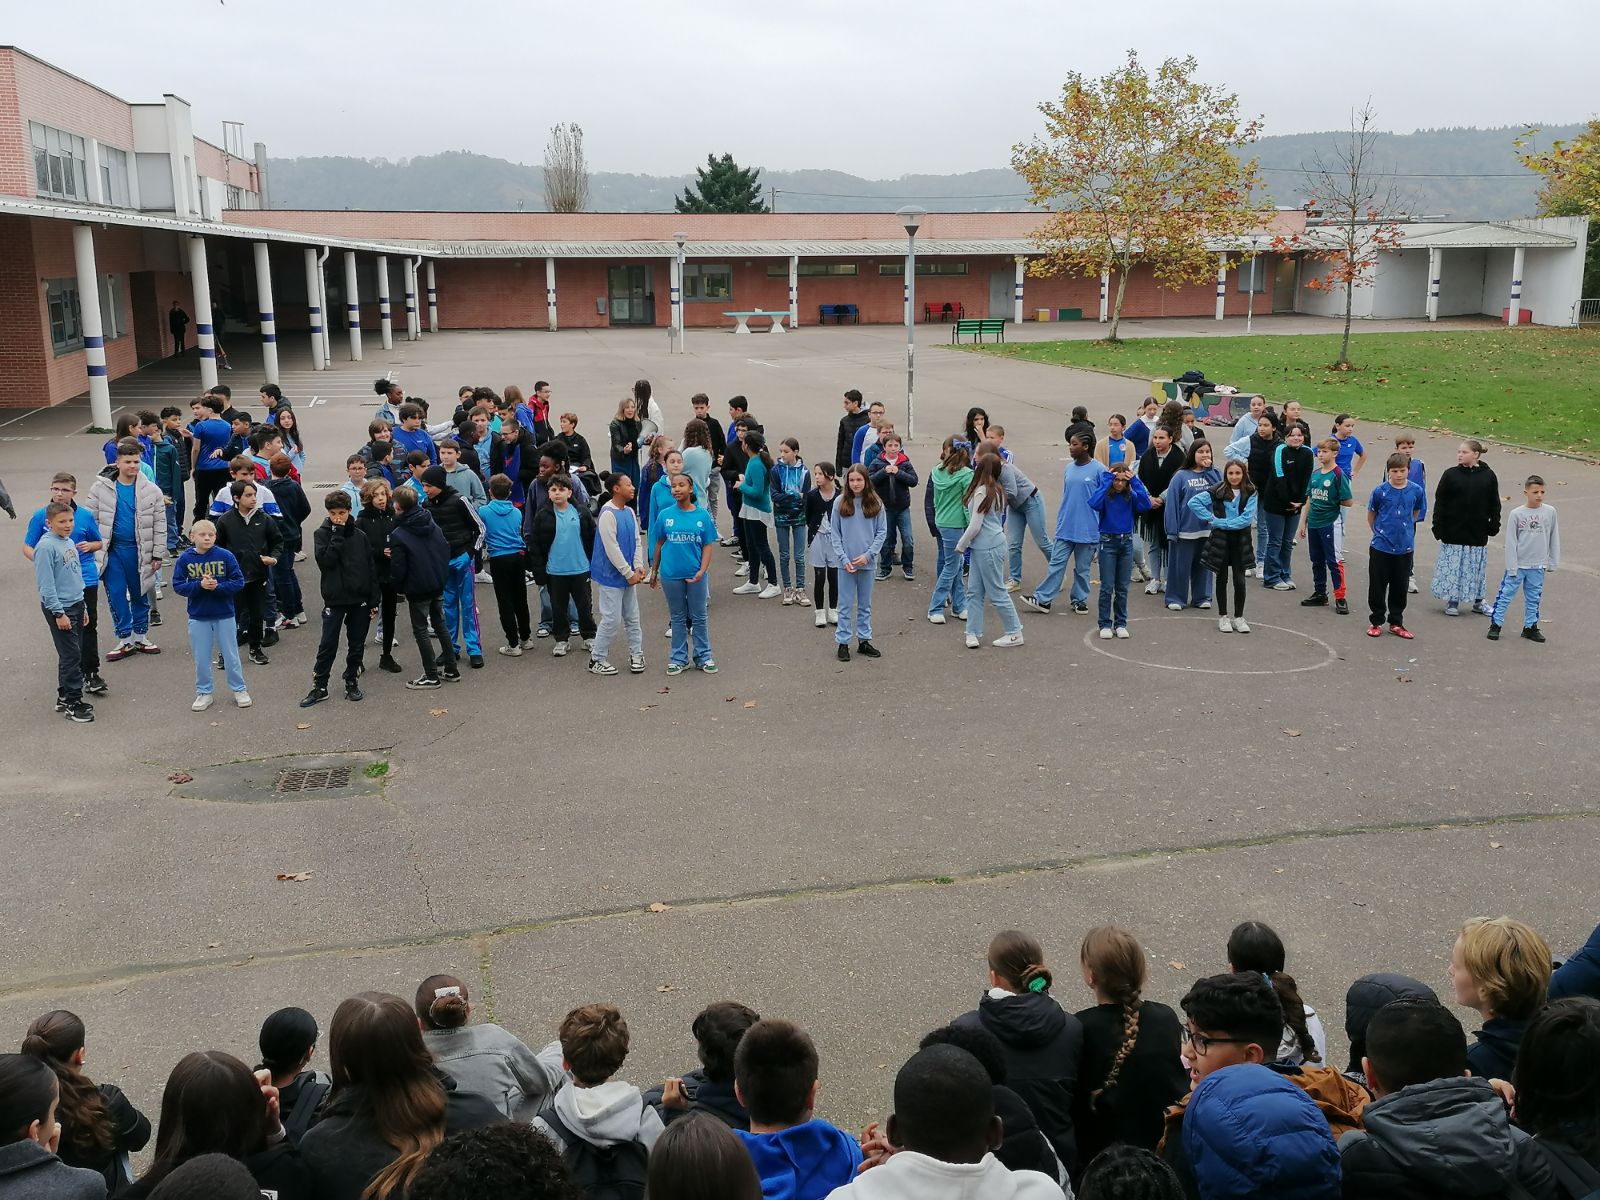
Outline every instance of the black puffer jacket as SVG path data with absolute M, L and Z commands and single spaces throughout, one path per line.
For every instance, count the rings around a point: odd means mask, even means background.
M 434 497 L 427 501 L 425 506 L 444 536 L 452 557 L 471 551 L 482 537 L 482 525 L 471 508 L 454 488 L 447 485 Z
M 314 532 L 313 542 L 315 558 L 321 574 L 321 594 L 325 608 L 359 605 L 371 606 L 378 601 L 378 589 L 371 550 L 365 535 L 353 519 L 337 526 L 328 518 Z
M 1437 485 L 1432 510 L 1431 530 L 1436 540 L 1447 545 L 1482 547 L 1499 531 L 1501 522 L 1501 500 L 1498 481 L 1494 471 L 1480 461 L 1475 467 L 1455 465 L 1443 472 Z
M 231 507 L 216 520 L 217 544 L 233 553 L 247 582 L 257 582 L 267 578 L 270 567 L 262 563 L 262 557 L 279 558 L 284 552 L 284 539 L 277 521 L 259 508 L 253 510 L 247 519 L 236 507 Z
M 380 588 L 388 585 L 390 576 L 389 557 L 385 552 L 389 547 L 389 536 L 394 524 L 394 513 L 392 508 L 379 509 L 371 504 L 364 506 L 355 521 L 366 539 L 373 564 L 375 581 Z
M 447 579 L 450 550 L 443 535 L 425 508 L 416 507 L 397 517 L 390 534 L 390 581 L 395 590 L 411 599 L 428 599 L 442 596 Z

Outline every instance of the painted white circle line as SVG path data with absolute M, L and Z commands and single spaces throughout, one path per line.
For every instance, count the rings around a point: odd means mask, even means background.
M 1085 647 L 1094 652 L 1117 661 L 1147 667 L 1187 673 L 1258 676 L 1307 672 L 1326 667 L 1339 660 L 1338 652 L 1328 643 L 1319 638 L 1294 629 L 1252 621 L 1251 629 L 1270 629 L 1304 639 L 1321 647 L 1326 655 L 1319 661 L 1311 664 L 1271 669 L 1219 668 L 1195 666 L 1182 666 L 1136 659 L 1116 653 L 1100 644 L 1097 626 L 1088 630 L 1083 639 Z M 1157 617 L 1136 617 L 1129 620 L 1130 625 L 1145 621 L 1164 619 Z M 1179 620 L 1203 621 L 1211 625 L 1216 618 L 1180 617 Z

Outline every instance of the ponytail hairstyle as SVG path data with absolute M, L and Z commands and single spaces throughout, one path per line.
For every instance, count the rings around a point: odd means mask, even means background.
M 72 1060 L 85 1044 L 85 1025 L 79 1017 L 67 1010 L 53 1010 L 32 1021 L 21 1047 L 22 1053 L 41 1062 L 55 1073 L 59 1089 L 57 1120 L 62 1127 L 61 1142 L 75 1158 L 92 1159 L 104 1155 L 112 1146 L 112 1123 L 101 1092 Z
M 985 515 L 1006 503 L 1004 490 L 1000 481 L 1002 459 L 990 449 L 979 456 L 971 479 L 963 497 L 964 502 L 970 504 L 974 495 L 979 488 L 985 489 L 985 493 L 977 510 Z
M 746 430 L 743 441 L 746 450 L 752 457 L 759 458 L 769 475 L 774 465 L 774 461 L 763 434 L 757 429 L 751 428 Z
M 815 463 L 811 464 L 812 469 L 820 471 L 827 480 L 837 483 L 837 470 L 834 464 L 830 461 L 824 458 L 819 460 Z
M 381 1138 L 398 1152 L 397 1157 L 373 1178 L 360 1195 L 360 1200 L 384 1200 L 405 1194 L 434 1148 L 444 1140 L 447 1099 L 411 1008 L 397 996 L 366 991 L 341 1002 L 332 1019 L 328 1036 L 333 1099 L 351 1091 L 357 1093 L 359 1110 L 374 1123 Z
M 1246 921 L 1235 927 L 1228 939 L 1227 948 L 1228 959 L 1234 971 L 1260 973 L 1273 986 L 1284 1012 L 1285 1023 L 1294 1035 L 1304 1060 L 1309 1063 L 1321 1063 L 1321 1059 L 1307 1025 L 1306 1009 L 1294 978 L 1285 973 L 1286 951 L 1281 939 L 1271 927 L 1259 921 Z
M 1095 989 L 1121 1007 L 1123 1015 L 1123 1039 L 1103 1082 L 1090 1096 L 1090 1110 L 1096 1110 L 1103 1095 L 1116 1085 L 1120 1071 L 1136 1045 L 1139 1029 L 1142 990 L 1147 978 L 1145 951 L 1133 934 L 1122 928 L 1107 925 L 1091 929 L 1084 937 L 1080 950 L 1080 964 L 1092 975 Z
M 962 469 L 971 466 L 971 447 L 958 435 L 952 435 L 944 441 L 941 451 L 941 467 L 949 474 L 953 474 Z
M 29 1054 L 0 1054 L 0 1147 L 29 1139 L 31 1126 L 36 1122 L 43 1123 L 58 1095 L 57 1079 L 48 1065 Z
M 445 974 L 436 974 L 427 978 L 420 984 L 415 997 L 415 1012 L 427 1030 L 452 1029 L 465 1025 L 469 1014 L 469 998 L 466 986 L 456 977 Z
M 995 935 L 988 948 L 987 959 L 989 969 L 1004 982 L 1008 990 L 1019 994 L 1048 992 L 1053 980 L 1052 974 L 1043 964 L 1043 950 L 1041 944 L 1029 934 L 1016 930 L 1003 930 Z
M 849 486 L 850 475 L 858 475 L 864 480 L 864 486 L 860 495 L 862 514 L 868 518 L 876 518 L 882 510 L 882 504 L 871 481 L 870 474 L 862 464 L 853 464 L 846 470 L 838 506 L 839 515 L 850 518 L 856 514 L 855 496 Z
M 319 1031 L 315 1018 L 306 1010 L 295 1007 L 286 1007 L 271 1014 L 263 1023 L 258 1039 L 261 1061 L 256 1069 L 269 1071 L 275 1080 L 298 1071 L 318 1041 Z

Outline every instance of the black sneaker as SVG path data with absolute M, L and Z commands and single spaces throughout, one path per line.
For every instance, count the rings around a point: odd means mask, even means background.
M 858 645 L 857 651 L 862 657 L 875 659 L 882 657 L 881 653 L 869 640 L 861 640 Z
M 441 668 L 440 673 L 440 678 L 447 682 L 459 682 L 462 677 L 460 672 L 457 666 L 452 666 Z
M 435 689 L 441 687 L 441 680 L 437 677 L 421 676 L 407 682 L 405 686 L 412 690 Z
M 364 700 L 364 694 L 356 682 L 352 681 L 346 681 L 344 694 L 344 698 L 350 702 L 360 702 Z
M 381 670 L 391 673 L 401 673 L 403 669 L 393 657 L 392 655 L 384 655 L 380 657 L 379 666 Z
M 258 666 L 266 666 L 269 662 L 268 658 L 260 649 L 250 650 L 249 657 L 249 661 Z
M 472 669 L 481 669 L 484 665 L 484 659 L 482 655 L 478 654 L 474 654 L 469 657 L 469 664 Z
M 1499 624 L 1491 624 L 1488 629 L 1486 634 L 1487 640 L 1499 640 L 1502 628 Z
M 84 692 L 91 695 L 101 696 L 108 692 L 108 686 L 100 675 L 96 673 L 86 677 L 84 681 Z
M 66 714 L 71 706 L 64 696 L 58 696 L 55 705 L 55 711 L 59 714 Z
M 1072 601 L 1071 606 L 1071 610 L 1074 614 L 1081 615 L 1089 613 L 1089 607 L 1087 602 Z
M 302 708 L 308 708 L 329 699 L 329 690 L 324 686 L 314 685 L 298 705 Z
M 1536 624 L 1524 628 L 1521 635 L 1524 639 L 1538 643 L 1543 643 L 1547 640 Z
M 81 701 L 67 706 L 64 716 L 69 720 L 76 723 L 91 723 L 94 719 L 94 712 L 92 706 Z
M 888 580 L 891 576 L 891 572 L 887 569 L 880 569 L 875 575 L 875 581 L 883 581 Z
M 1349 615 L 1350 611 L 1347 600 L 1343 599 L 1335 599 L 1335 610 L 1338 615 Z
M 163 622 L 160 612 L 153 604 L 149 614 L 149 625 L 152 627 L 158 627 L 162 626 Z
M 851 657 L 850 649 L 847 644 L 840 643 L 837 648 L 837 657 L 839 661 L 846 662 L 850 661 Z
M 1328 605 L 1328 598 L 1325 594 L 1315 593 L 1301 601 L 1299 606 L 1306 607 L 1319 607 Z
M 1037 599 L 1034 594 L 1026 594 L 1021 597 L 1022 604 L 1027 607 L 1036 611 L 1047 613 L 1051 612 L 1052 602 Z
M 269 628 L 265 633 L 262 640 L 263 647 L 269 648 L 277 644 L 281 640 L 277 630 Z

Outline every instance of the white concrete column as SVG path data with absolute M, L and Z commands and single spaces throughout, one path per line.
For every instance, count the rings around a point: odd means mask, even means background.
M 1110 271 L 1106 270 L 1101 273 L 1099 284 L 1099 312 L 1098 321 L 1105 324 L 1109 318 L 1109 293 Z
M 113 427 L 100 300 L 100 280 L 97 271 L 92 229 L 89 225 L 73 226 L 73 239 L 81 328 L 85 348 L 92 421 L 93 426 L 109 430 Z
M 1227 290 L 1228 256 L 1226 251 L 1218 254 L 1218 264 L 1215 309 L 1215 319 L 1220 322 L 1224 319 Z
M 545 257 L 545 271 L 547 314 L 547 327 L 550 332 L 556 332 L 558 328 L 556 278 L 556 266 L 554 257 Z
M 681 354 L 683 329 L 682 320 L 682 267 L 676 253 L 669 260 L 669 346 L 672 352 Z
M 798 305 L 797 301 L 798 287 L 798 256 L 791 255 L 789 259 L 788 276 L 789 323 L 792 330 L 798 323 Z
M 1525 248 L 1517 246 L 1514 250 L 1511 287 L 1508 310 L 1508 324 L 1514 327 L 1519 323 L 1522 304 L 1523 276 L 1525 265 Z
M 383 349 L 390 351 L 393 347 L 393 333 L 389 283 L 388 257 L 380 254 L 377 258 L 377 292 L 379 304 L 381 344 Z
M 352 361 L 359 361 L 363 358 L 360 319 L 360 305 L 358 285 L 356 253 L 352 250 L 347 250 L 344 255 L 345 293 L 345 301 L 349 334 L 350 356 Z
M 405 295 L 405 309 L 407 340 L 412 342 L 420 340 L 420 326 L 417 303 L 418 280 L 417 269 L 420 259 L 408 257 L 403 262 L 403 283 Z
M 253 247 L 264 376 L 266 382 L 275 384 L 279 382 L 279 370 L 275 324 L 275 314 L 270 267 L 269 246 L 264 242 L 256 242 Z
M 324 370 L 323 321 L 321 302 L 320 279 L 317 252 L 314 248 L 306 247 L 303 251 L 305 278 L 312 357 L 312 370 Z
M 194 320 L 201 372 L 202 389 L 214 387 L 218 381 L 216 365 L 214 332 L 211 323 L 212 308 L 205 240 L 202 236 L 193 235 L 188 240 L 192 298 L 195 309 Z
M 1428 266 L 1428 287 L 1426 303 L 1426 317 L 1431 322 L 1438 321 L 1441 280 L 1442 250 L 1437 247 L 1430 247 Z
M 426 282 L 429 332 L 434 333 L 439 332 L 439 322 L 435 265 L 433 261 L 429 260 L 426 265 Z
M 321 341 L 323 353 L 323 369 L 331 369 L 331 308 L 328 297 L 325 264 L 332 251 L 329 247 L 321 247 L 317 259 L 317 280 L 322 319 L 322 334 Z
M 1024 286 L 1026 266 L 1026 256 L 1017 255 L 1015 259 L 1013 322 L 1019 325 L 1024 321 Z

